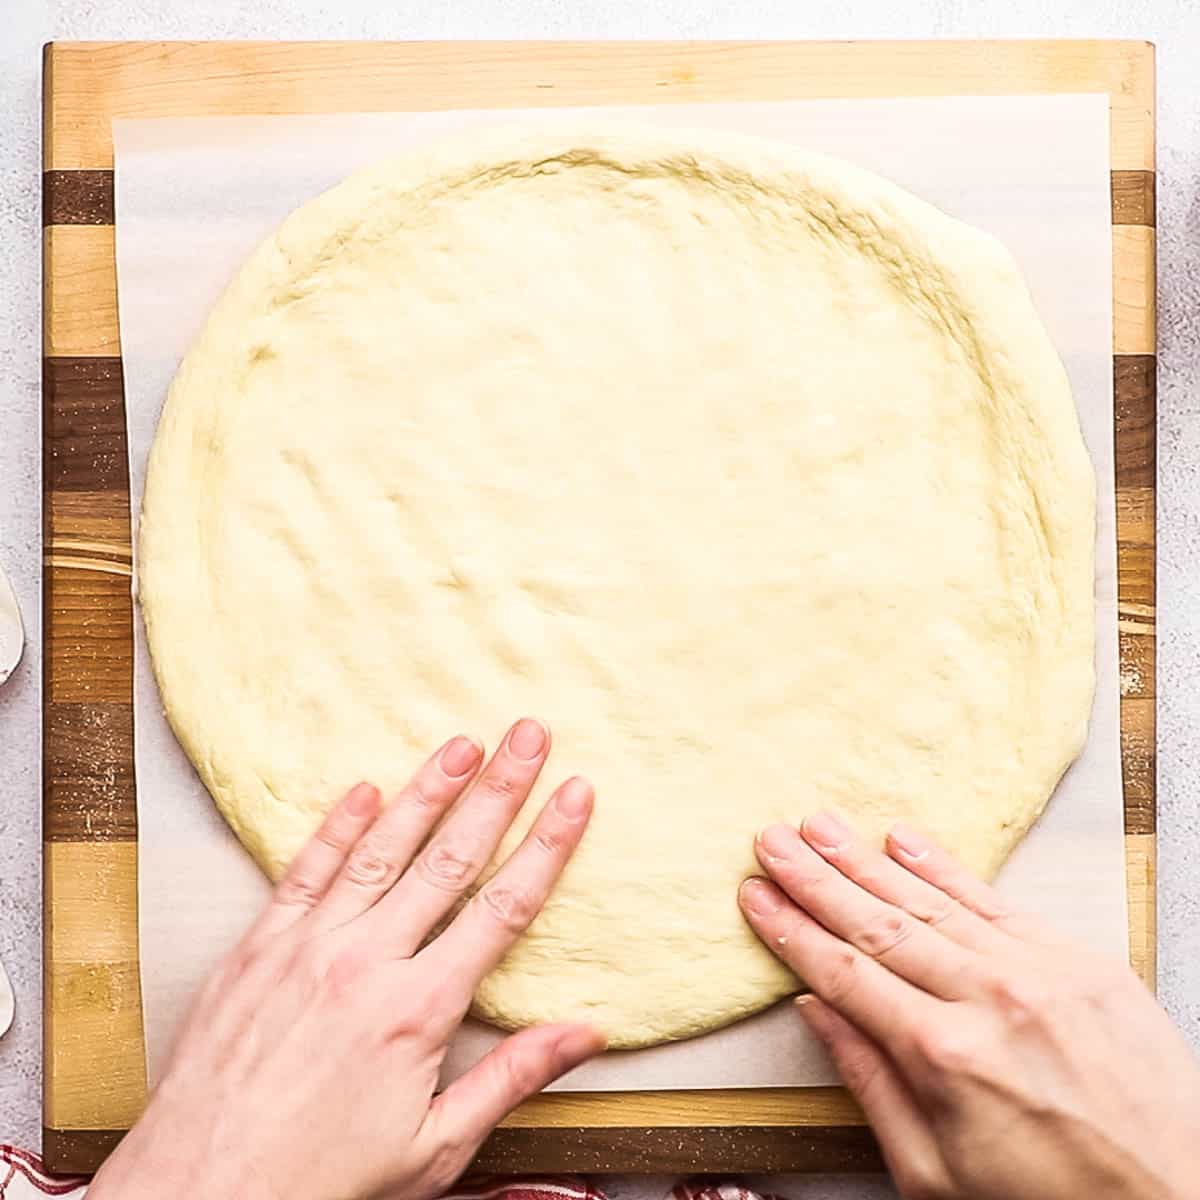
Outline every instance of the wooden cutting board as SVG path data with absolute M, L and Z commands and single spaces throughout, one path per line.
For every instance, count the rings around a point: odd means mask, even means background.
M 1154 979 L 1155 347 L 1154 48 L 1130 41 L 866 43 L 160 43 L 52 44 L 46 48 L 44 84 L 44 517 L 45 1157 L 55 1170 L 93 1170 L 140 1112 L 145 1094 L 136 917 L 136 819 L 133 744 L 129 503 L 114 254 L 111 118 L 887 96 L 1101 92 L 1110 96 L 1122 740 L 1132 963 L 1150 984 Z M 546 1095 L 526 1104 L 486 1144 L 478 1165 L 494 1171 L 755 1171 L 871 1169 L 880 1165 L 876 1147 L 856 1107 L 839 1088 Z

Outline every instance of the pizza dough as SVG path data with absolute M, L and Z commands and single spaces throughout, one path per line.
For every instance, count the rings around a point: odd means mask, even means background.
M 436 744 L 462 730 L 495 744 L 512 718 L 535 713 L 552 725 L 556 750 L 531 810 L 569 772 L 590 776 L 599 794 L 594 824 L 546 912 L 476 996 L 479 1015 L 507 1028 L 550 1019 L 590 1018 L 623 1047 L 689 1036 L 759 1010 L 797 985 L 746 929 L 735 900 L 760 826 L 831 805 L 874 837 L 899 817 L 930 828 L 976 870 L 992 874 L 1037 816 L 1084 739 L 1093 686 L 1093 479 L 1064 373 L 1009 255 L 990 238 L 853 166 L 746 138 L 630 129 L 473 134 L 365 171 L 295 212 L 247 263 L 216 308 L 172 386 L 150 461 L 140 533 L 140 592 L 156 673 L 171 724 L 230 825 L 269 874 L 276 877 L 339 793 L 361 777 L 395 789 Z

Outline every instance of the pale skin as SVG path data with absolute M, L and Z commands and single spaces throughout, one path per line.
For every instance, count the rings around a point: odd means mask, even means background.
M 435 1095 L 439 1064 L 477 985 L 535 917 L 586 829 L 594 801 L 590 784 L 576 777 L 557 787 L 519 848 L 455 914 L 526 799 L 551 747 L 546 726 L 527 718 L 514 725 L 486 766 L 480 746 L 464 736 L 446 742 L 387 805 L 374 787 L 361 783 L 342 799 L 281 881 L 270 904 L 199 995 L 145 1115 L 95 1178 L 91 1200 L 197 1197 L 428 1200 L 453 1183 L 492 1128 L 516 1105 L 603 1048 L 603 1035 L 583 1024 L 546 1025 L 512 1035 L 468 1074 Z M 998 895 L 917 831 L 897 826 L 881 851 L 823 812 L 795 828 L 774 825 L 755 842 L 764 876 L 743 884 L 739 900 L 752 928 L 813 990 L 797 1002 L 800 1018 L 824 1044 L 870 1120 L 897 1185 L 904 1197 L 1043 1200 L 1183 1198 L 1200 1175 L 1200 1067 L 1153 998 L 1124 966 L 1094 959 L 1004 905 Z

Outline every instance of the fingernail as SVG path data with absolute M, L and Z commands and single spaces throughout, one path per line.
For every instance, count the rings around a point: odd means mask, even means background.
M 740 897 L 743 907 L 753 914 L 759 916 L 767 916 L 778 911 L 783 905 L 777 889 L 765 880 L 754 876 L 743 883 L 740 890 Z
M 456 736 L 442 750 L 439 761 L 444 772 L 452 778 L 460 777 L 468 773 L 477 763 L 481 755 L 481 747 L 471 739 L 463 736 Z
M 913 827 L 902 822 L 898 822 L 890 829 L 889 838 L 893 845 L 904 855 L 914 861 L 919 861 L 925 857 L 932 848 L 932 844 L 928 838 Z
M 845 845 L 851 836 L 851 830 L 837 816 L 827 811 L 821 811 L 805 818 L 802 824 L 802 832 L 810 843 L 822 851 L 833 852 Z
M 593 791 L 588 781 L 580 777 L 573 777 L 562 785 L 556 794 L 555 805 L 561 814 L 571 820 L 579 820 L 588 813 L 592 805 Z
M 812 993 L 805 993 L 795 997 L 793 1002 L 801 1017 L 811 1033 L 824 1043 L 828 1038 L 828 1022 L 824 1010 L 816 1003 L 817 997 Z
M 511 731 L 509 737 L 509 748 L 517 758 L 527 761 L 534 759 L 542 752 L 547 740 L 547 731 L 539 721 L 526 718 L 519 721 Z
M 372 784 L 361 782 L 354 786 L 346 796 L 344 804 L 347 812 L 355 816 L 368 816 L 376 806 L 379 794 L 377 789 Z
M 794 828 L 782 823 L 776 823 L 763 830 L 759 836 L 759 841 L 768 858 L 779 860 L 789 859 L 795 856 L 799 836 Z

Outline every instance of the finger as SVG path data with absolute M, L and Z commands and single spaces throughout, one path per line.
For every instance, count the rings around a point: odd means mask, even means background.
M 899 907 L 964 947 L 983 953 L 995 952 L 1003 945 L 1003 939 L 993 925 L 946 893 L 905 868 L 854 832 L 833 813 L 820 812 L 805 818 L 800 827 L 800 834 L 811 847 L 842 874 L 882 900 Z
M 472 1069 L 456 1080 L 434 1101 L 416 1138 L 432 1165 L 433 1177 L 426 1181 L 435 1195 L 448 1188 L 465 1168 L 484 1139 L 503 1118 L 526 1099 L 604 1049 L 605 1039 L 599 1032 L 585 1025 L 546 1025 L 528 1029 L 505 1039 Z
M 496 966 L 545 905 L 553 887 L 584 834 L 593 806 L 593 790 L 586 780 L 576 777 L 565 782 L 553 795 L 518 848 L 488 882 L 480 888 L 443 933 L 419 954 L 435 977 L 444 978 L 461 990 L 465 1005 L 482 979 Z
M 313 929 L 331 929 L 353 920 L 375 904 L 398 879 L 435 825 L 465 790 L 482 756 L 482 748 L 469 738 L 459 736 L 449 741 L 421 767 L 414 777 L 350 850 L 323 900 L 312 914 Z
M 300 851 L 276 886 L 270 904 L 248 934 L 248 938 L 255 941 L 273 936 L 294 924 L 313 909 L 325 895 L 350 850 L 371 825 L 378 812 L 381 798 L 378 789 L 368 783 L 358 783 L 328 812 L 320 826 Z
M 372 911 L 368 933 L 404 956 L 412 954 L 440 920 L 469 889 L 492 856 L 503 835 L 522 806 L 545 760 L 551 742 L 545 725 L 526 717 L 513 726 L 484 770 L 397 883 Z
M 996 928 L 1022 940 L 1052 944 L 1058 941 L 1052 932 L 1027 915 L 1013 911 L 994 888 L 975 875 L 927 835 L 902 822 L 893 826 L 887 837 L 886 850 L 891 857 L 914 875 L 924 880 L 972 911 Z
M 774 824 L 764 831 L 756 842 L 756 853 L 764 869 L 797 905 L 832 933 L 914 985 L 943 999 L 959 999 L 977 988 L 983 959 L 941 935 L 902 909 L 879 899 L 831 866 L 787 824 Z
M 950 1179 L 930 1125 L 894 1064 L 875 1043 L 818 997 L 807 995 L 796 998 L 797 1007 L 808 1029 L 823 1043 L 847 1088 L 858 1101 L 878 1141 L 890 1174 L 903 1195 L 947 1195 Z
M 797 907 L 775 883 L 756 877 L 744 882 L 738 898 L 751 927 L 769 949 L 794 971 L 817 995 L 877 1041 L 902 1065 L 915 1060 L 914 1040 L 922 1028 L 939 1019 L 944 1005 L 829 931 Z

